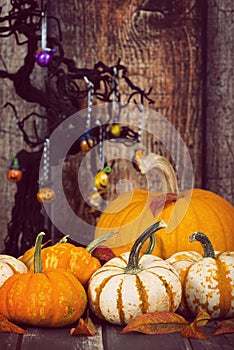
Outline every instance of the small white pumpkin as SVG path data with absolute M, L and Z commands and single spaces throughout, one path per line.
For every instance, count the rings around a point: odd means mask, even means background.
M 25 264 L 14 257 L 13 256 L 1 254 L 0 257 L 0 288 L 8 278 L 14 274 L 17 273 L 23 274 L 28 272 L 28 269 L 26 265 Z
M 178 311 L 185 315 L 196 315 L 201 307 L 203 309 L 213 318 L 229 318 L 234 316 L 234 252 L 215 252 L 209 239 L 203 232 L 194 232 L 189 238 L 190 242 L 198 241 L 202 244 L 204 252 L 204 256 L 194 251 L 180 252 L 174 254 L 166 261 L 176 268 L 181 278 L 182 288 L 182 300 Z
M 100 318 L 115 324 L 124 325 L 130 322 L 134 318 L 147 312 L 164 311 L 175 311 L 180 304 L 182 291 L 180 279 L 178 274 L 174 268 L 167 262 L 160 258 L 150 254 L 144 254 L 139 260 L 139 254 L 143 244 L 154 232 L 167 226 L 161 221 L 153 225 L 143 232 L 133 245 L 131 252 L 127 252 L 122 254 L 118 257 L 112 259 L 105 264 L 93 274 L 89 282 L 88 290 L 89 304 L 92 311 Z

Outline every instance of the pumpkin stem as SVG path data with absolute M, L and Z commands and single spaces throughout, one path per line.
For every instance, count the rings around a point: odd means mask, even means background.
M 164 228 L 168 225 L 162 220 L 158 222 L 157 222 L 146 229 L 137 239 L 133 245 L 130 253 L 128 263 L 125 269 L 126 274 L 127 273 L 134 273 L 140 269 L 139 264 L 139 257 L 140 251 L 144 243 L 152 234 L 160 229 Z
M 155 246 L 156 242 L 155 234 L 154 236 L 153 233 L 150 237 L 150 241 L 148 246 L 144 253 L 145 254 L 151 254 Z
M 70 235 L 66 235 L 62 237 L 59 241 L 59 243 L 67 243 L 67 241 Z
M 90 253 L 92 253 L 93 250 L 103 242 L 112 237 L 113 235 L 119 233 L 117 232 L 111 232 L 107 233 L 97 238 L 87 245 L 86 250 Z
M 194 232 L 193 234 L 189 236 L 189 240 L 190 242 L 199 241 L 202 245 L 204 252 L 204 257 L 216 258 L 215 254 L 214 249 L 211 242 L 207 236 L 204 233 L 200 232 Z
M 43 237 L 45 234 L 44 232 L 40 232 L 37 236 L 36 238 L 34 254 L 34 273 L 42 273 L 42 267 L 41 250 L 41 246 Z
M 173 168 L 168 159 L 162 156 L 150 152 L 148 155 L 139 159 L 139 166 L 142 174 L 144 174 L 148 171 L 153 168 L 157 168 L 163 173 L 165 181 L 164 180 L 163 187 L 163 192 L 166 193 L 174 193 L 178 194 L 179 193 L 177 177 L 175 172 Z

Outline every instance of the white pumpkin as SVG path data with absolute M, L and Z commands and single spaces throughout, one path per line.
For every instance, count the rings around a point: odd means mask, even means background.
M 185 252 L 179 252 L 173 255 L 166 261 L 176 268 L 181 278 L 182 288 L 183 293 L 181 303 L 178 311 L 185 315 L 196 315 L 201 307 L 203 309 L 213 318 L 227 318 L 234 317 L 234 252 L 215 252 L 209 239 L 204 233 L 196 232 L 190 236 L 190 242 L 198 241 L 202 244 L 204 251 L 204 256 L 196 252 L 191 251 Z
M 23 274 L 28 272 L 28 269 L 26 265 L 25 264 L 14 257 L 9 255 L 2 255 L 4 254 L 0 255 L 0 288 L 8 278 L 14 274 L 17 273 Z
M 161 221 L 153 225 L 143 232 L 133 245 L 131 252 L 127 252 L 122 254 L 118 257 L 112 259 L 105 264 L 93 274 L 89 282 L 88 290 L 89 304 L 92 311 L 100 318 L 115 324 L 124 325 L 130 322 L 134 318 L 147 312 L 164 311 L 175 311 L 180 304 L 182 292 L 180 279 L 178 274 L 174 268 L 167 262 L 160 258 L 150 254 L 145 254 L 139 259 L 140 250 L 145 240 L 156 231 L 166 226 L 165 223 Z

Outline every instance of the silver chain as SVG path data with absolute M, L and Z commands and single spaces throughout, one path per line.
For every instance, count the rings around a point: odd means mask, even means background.
M 43 172 L 42 183 L 45 184 L 49 179 L 49 168 L 50 150 L 50 142 L 48 138 L 46 138 L 44 142 L 43 159 Z
M 89 130 L 91 125 L 92 108 L 93 102 L 94 88 L 94 84 L 90 81 L 89 80 L 85 75 L 84 78 L 84 79 L 86 83 L 87 83 L 89 87 L 88 94 L 88 102 L 87 113 L 86 126 L 86 130 Z

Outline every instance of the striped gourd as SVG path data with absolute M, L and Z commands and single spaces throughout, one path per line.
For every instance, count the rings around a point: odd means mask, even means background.
M 89 282 L 88 291 L 89 302 L 91 310 L 100 318 L 112 323 L 122 325 L 129 323 L 135 317 L 148 312 L 163 311 L 175 311 L 180 303 L 182 294 L 180 278 L 175 269 L 168 263 L 164 260 L 151 254 L 143 254 L 139 260 L 140 251 L 146 239 L 150 237 L 155 231 L 165 227 L 165 223 L 161 221 L 152 225 L 141 234 L 133 245 L 132 250 L 110 260 L 93 274 Z
M 166 260 L 175 268 L 176 268 L 181 277 L 182 289 L 182 300 L 179 309 L 180 312 L 186 315 L 196 315 L 201 307 L 204 310 L 213 318 L 230 318 L 234 316 L 234 251 L 219 252 L 215 252 L 209 239 L 204 233 L 196 232 L 190 236 L 190 242 L 198 241 L 202 244 L 204 252 L 204 256 L 194 251 L 182 252 L 176 253 Z
M 14 257 L 13 256 L 1 254 L 0 257 L 0 287 L 2 286 L 7 279 L 11 276 L 15 274 L 20 274 L 27 273 L 28 271 L 28 269 L 26 265 L 25 264 Z

